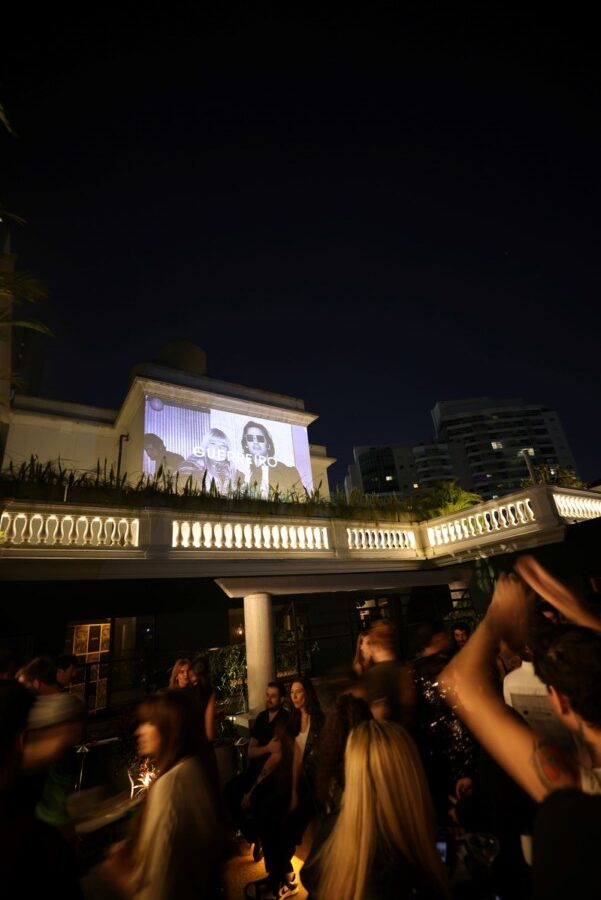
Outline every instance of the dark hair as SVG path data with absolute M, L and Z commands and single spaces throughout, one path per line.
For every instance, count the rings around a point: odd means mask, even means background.
M 160 693 L 152 694 L 140 704 L 138 711 L 138 722 L 151 722 L 158 729 L 160 737 L 160 749 L 157 761 L 161 774 L 165 773 L 185 757 L 194 756 L 207 757 L 207 744 L 197 707 L 187 690 L 170 689 Z
M 317 694 L 313 685 L 309 678 L 302 676 L 292 679 L 291 688 L 296 683 L 301 684 L 305 693 L 306 703 L 306 711 L 309 716 L 321 719 L 323 715 Z M 295 737 L 299 734 L 301 725 L 301 711 L 292 706 L 289 720 L 290 732 Z
M 420 625 L 414 634 L 413 645 L 414 652 L 417 653 L 421 651 L 426 647 L 430 645 L 435 635 L 446 631 L 444 624 L 440 621 L 430 621 Z
M 469 636 L 471 633 L 471 628 L 469 624 L 462 620 L 460 621 L 456 621 L 452 623 L 452 629 L 453 631 L 457 630 L 461 630 L 465 631 Z
M 255 428 L 261 431 L 264 435 L 266 439 L 266 451 L 264 455 L 267 457 L 271 457 L 275 456 L 275 447 L 270 433 L 264 425 L 253 421 L 249 421 L 244 426 L 241 439 L 241 446 L 245 453 L 248 453 L 247 431 L 251 428 Z
M 147 455 L 151 457 L 151 452 L 161 452 L 161 450 L 167 450 L 164 441 L 159 436 L 154 433 L 146 433 L 144 436 L 144 449 Z
M 211 677 L 209 661 L 206 657 L 200 656 L 193 659 L 191 664 L 191 668 L 197 680 L 203 687 L 207 688 L 212 687 L 211 682 Z
M 61 670 L 65 670 L 71 666 L 78 666 L 77 657 L 73 654 L 63 654 L 58 657 L 56 663 L 56 668 Z
M 278 681 L 272 681 L 268 683 L 267 687 L 276 688 L 279 692 L 281 698 L 284 698 L 286 694 L 286 690 L 285 686 L 282 682 Z
M 601 634 L 583 627 L 567 625 L 560 625 L 549 629 L 538 630 L 531 634 L 529 641 L 532 645 L 534 665 L 536 674 L 546 685 L 551 686 L 566 696 L 575 712 L 587 723 L 595 728 L 601 728 Z
M 35 680 L 39 681 L 47 685 L 57 685 L 57 666 L 49 657 L 37 657 L 21 668 L 17 674 L 17 677 L 23 677 L 26 682 L 31 683 Z
M 366 701 L 351 694 L 342 694 L 337 699 L 327 714 L 323 728 L 320 734 L 316 782 L 316 791 L 318 799 L 323 806 L 338 805 L 344 786 L 344 756 L 347 739 L 352 729 L 361 722 L 371 719 L 372 715 L 369 706 Z

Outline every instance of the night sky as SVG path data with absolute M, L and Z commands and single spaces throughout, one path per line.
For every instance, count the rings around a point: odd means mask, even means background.
M 21 265 L 47 282 L 53 298 L 38 314 L 56 333 L 46 344 L 43 396 L 117 408 L 126 394 L 130 366 L 153 359 L 166 341 L 188 339 L 206 348 L 210 376 L 304 398 L 307 409 L 320 415 L 308 435 L 339 459 L 330 482 L 342 482 L 354 445 L 425 440 L 433 435 L 429 410 L 437 400 L 483 395 L 518 396 L 557 408 L 584 478 L 601 478 L 599 414 L 599 177 L 600 153 L 599 59 L 592 22 L 507 13 L 501 4 L 487 4 L 480 20 L 457 13 L 366 20 L 302 20 L 175 13 L 177 4 L 154 13 L 138 6 L 139 23 L 125 12 L 85 9 L 85 22 L 55 11 L 47 22 L 16 22 L 3 38 L 0 96 L 19 138 L 0 133 L 0 198 L 28 222 L 12 240 Z

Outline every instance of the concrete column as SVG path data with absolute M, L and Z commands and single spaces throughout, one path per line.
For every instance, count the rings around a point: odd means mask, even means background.
M 253 712 L 264 708 L 265 691 L 267 684 L 275 678 L 274 631 L 271 595 L 267 593 L 255 593 L 244 597 L 244 621 L 247 663 L 247 678 L 249 711 Z

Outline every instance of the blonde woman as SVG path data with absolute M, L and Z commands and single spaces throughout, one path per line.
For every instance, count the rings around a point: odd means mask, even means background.
M 384 721 L 370 720 L 360 724 L 350 733 L 345 754 L 345 787 L 340 812 L 325 818 L 300 877 L 311 897 L 317 900 L 376 900 L 393 897 L 397 900 L 412 898 L 447 898 L 451 896 L 445 871 L 435 846 L 435 818 L 426 780 L 416 747 L 408 733 L 399 726 Z
M 180 658 L 175 661 L 171 671 L 168 688 L 173 689 L 181 689 L 188 688 L 191 683 L 190 673 L 191 671 L 191 663 L 189 658 Z

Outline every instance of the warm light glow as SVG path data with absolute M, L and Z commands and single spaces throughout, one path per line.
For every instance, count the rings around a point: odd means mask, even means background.
M 138 797 L 143 793 L 147 791 L 157 776 L 157 771 L 149 758 L 145 758 L 140 763 L 137 772 L 137 779 L 135 782 L 128 770 L 128 777 L 131 785 L 130 794 L 131 799 Z

